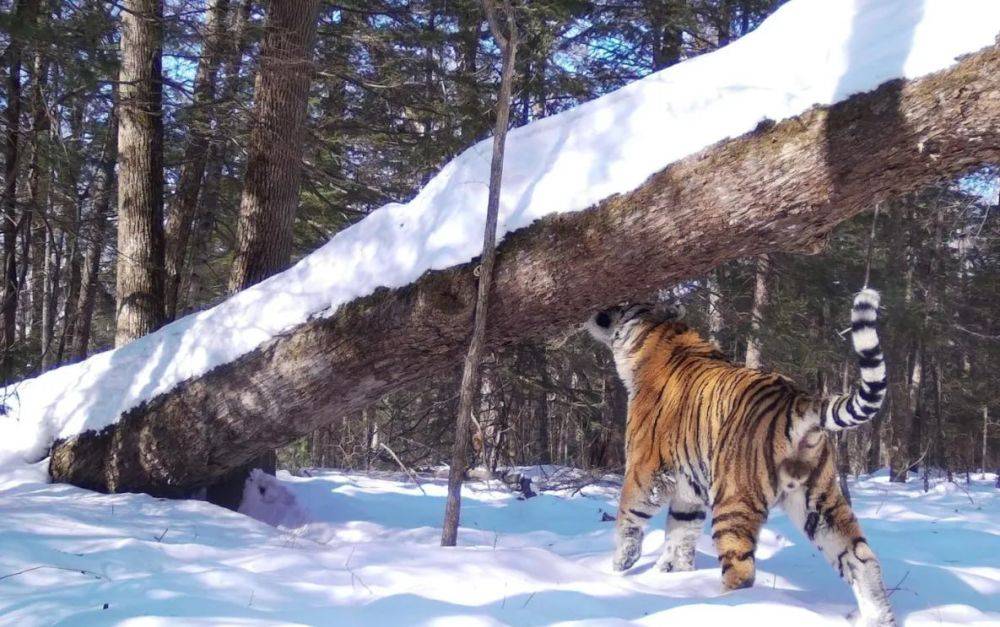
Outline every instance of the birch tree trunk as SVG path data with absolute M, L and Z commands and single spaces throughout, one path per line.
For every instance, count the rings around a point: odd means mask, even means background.
M 769 273 L 770 263 L 769 256 L 765 254 L 757 257 L 755 275 L 755 287 L 751 312 L 751 330 L 748 338 L 745 361 L 746 368 L 758 369 L 762 368 L 761 353 L 761 333 L 764 311 L 767 306 L 768 298 L 767 278 Z

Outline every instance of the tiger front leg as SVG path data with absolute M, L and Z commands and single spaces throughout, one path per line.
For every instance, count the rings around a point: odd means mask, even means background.
M 621 494 L 616 522 L 616 549 L 612 561 L 612 566 L 615 571 L 624 571 L 634 565 L 641 555 L 644 528 L 649 519 L 656 514 L 667 495 L 664 493 L 666 486 L 634 468 L 627 468 Z
M 730 590 L 751 587 L 755 579 L 755 553 L 759 532 L 766 517 L 766 509 L 748 500 L 740 499 L 728 499 L 713 506 L 712 536 L 721 566 L 724 589 Z

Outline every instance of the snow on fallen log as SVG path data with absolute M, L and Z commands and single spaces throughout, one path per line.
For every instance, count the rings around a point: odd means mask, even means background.
M 726 259 L 769 249 L 801 249 L 871 201 L 998 158 L 997 51 L 991 45 L 1000 29 L 1000 4 L 991 0 L 861 1 L 792 0 L 753 33 L 722 50 L 678 65 L 578 108 L 513 131 L 509 138 L 499 230 L 507 233 L 545 219 L 507 239 L 501 250 L 491 342 L 503 343 L 572 323 L 603 301 L 639 294 L 706 269 Z M 484 141 L 448 164 L 410 204 L 383 207 L 284 273 L 127 346 L 13 386 L 7 392 L 8 417 L 0 423 L 0 440 L 7 459 L 39 459 L 53 440 L 91 431 L 60 446 L 53 461 L 54 476 L 104 490 L 141 489 L 165 494 L 207 482 L 262 448 L 279 444 L 451 363 L 466 334 L 473 280 L 467 262 L 479 252 L 490 148 Z M 924 79 L 894 83 L 826 111 L 819 109 L 772 128 L 762 120 L 785 118 L 899 77 Z M 693 154 L 709 145 L 756 128 L 756 133 Z M 130 424 L 94 434 L 123 418 Z M 955 57 L 984 49 L 958 63 Z

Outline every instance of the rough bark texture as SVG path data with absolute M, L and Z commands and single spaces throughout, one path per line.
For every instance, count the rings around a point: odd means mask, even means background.
M 21 131 L 21 75 L 24 46 L 30 42 L 26 38 L 35 22 L 38 9 L 38 0 L 18 0 L 15 6 L 12 25 L 14 29 L 6 50 L 6 63 L 7 67 L 4 121 L 5 125 L 4 140 L 4 184 L 0 222 L 0 233 L 3 239 L 3 264 L 4 284 L 0 301 L 0 381 L 5 382 L 7 378 L 7 352 L 12 349 L 16 340 L 16 319 L 18 295 L 20 288 L 17 261 L 17 238 L 22 217 L 18 215 L 18 173 Z
M 313 68 L 311 63 L 318 11 L 319 0 L 286 0 L 269 4 L 265 37 L 261 50 L 260 66 L 255 87 L 255 101 L 248 146 L 247 168 L 237 231 L 236 253 L 230 277 L 230 291 L 237 291 L 254 284 L 286 268 L 290 260 L 293 222 L 298 202 L 302 160 L 306 135 L 305 123 L 307 99 Z
M 158 328 L 164 322 L 164 265 L 162 144 L 163 140 L 161 51 L 162 41 L 162 0 L 125 0 L 121 14 L 121 60 L 119 97 L 118 251 L 116 298 L 117 314 L 115 344 L 121 346 Z
M 225 78 L 221 89 L 218 93 L 218 105 L 222 110 L 216 117 L 209 144 L 193 229 L 188 248 L 189 263 L 181 265 L 185 270 L 174 307 L 177 315 L 186 310 L 186 304 L 203 302 L 201 295 L 203 284 L 202 274 L 207 266 L 210 255 L 209 245 L 219 211 L 224 158 L 222 143 L 236 118 L 235 97 L 241 83 L 241 65 L 250 42 L 248 36 L 253 0 L 242 0 L 239 6 L 230 11 L 230 23 L 225 41 L 226 47 Z
M 86 358 L 89 345 L 101 259 L 105 246 L 107 226 L 115 179 L 115 169 L 117 161 L 118 115 L 112 110 L 108 126 L 108 134 L 101 157 L 100 169 L 94 182 L 94 190 L 92 221 L 88 234 L 87 248 L 83 262 L 80 293 L 75 328 L 69 349 L 69 360 L 78 361 Z
M 746 368 L 758 369 L 762 368 L 761 345 L 761 332 L 764 313 L 768 303 L 768 280 L 770 261 L 767 254 L 762 254 L 756 258 L 755 283 L 751 312 L 751 330 L 748 338 L 745 359 Z
M 189 130 L 176 192 L 166 223 L 166 282 L 165 303 L 167 319 L 176 318 L 178 299 L 191 230 L 197 207 L 207 160 L 212 129 L 211 109 L 215 95 L 215 85 L 224 47 L 229 0 L 210 0 L 204 24 L 204 41 L 193 89 L 193 101 L 189 117 Z
M 508 236 L 499 248 L 487 334 L 487 348 L 497 349 L 523 339 L 546 336 L 584 320 L 596 308 L 628 298 L 648 297 L 670 283 L 701 275 L 724 261 L 773 251 L 813 252 L 833 226 L 880 201 L 1000 160 L 1000 47 L 994 46 L 966 58 L 949 70 L 911 82 L 895 81 L 830 108 L 819 108 L 708 148 L 666 168 L 633 192 L 609 198 L 588 211 L 546 218 Z M 288 442 L 334 420 L 351 415 L 388 392 L 422 381 L 455 365 L 463 356 L 474 303 L 473 263 L 429 273 L 407 288 L 379 291 L 342 307 L 335 316 L 311 321 L 240 358 L 127 412 L 114 427 L 56 443 L 49 468 L 53 479 L 105 491 L 144 491 L 161 495 L 178 495 L 205 484 L 260 452 Z
M 177 315 L 177 300 L 184 272 L 184 262 L 187 257 L 187 250 L 205 168 L 212 131 L 211 107 L 215 98 L 215 84 L 225 47 L 223 39 L 226 35 L 226 17 L 229 11 L 229 0 L 211 0 L 205 15 L 204 41 L 194 81 L 194 95 L 188 122 L 188 137 L 173 205 L 167 217 L 166 236 L 166 291 L 164 295 L 167 319 L 173 320 Z
M 313 44 L 318 16 L 319 0 L 285 0 L 268 4 L 266 31 L 255 89 L 255 100 L 248 150 L 248 162 L 237 229 L 237 249 L 230 275 L 229 290 L 236 293 L 286 268 L 290 262 L 293 234 L 292 229 L 298 203 L 302 159 L 306 134 L 305 122 L 307 101 L 312 74 Z M 208 486 L 206 496 L 210 502 L 236 510 L 240 503 L 246 478 L 254 467 L 274 474 L 277 456 L 271 448 L 233 469 Z

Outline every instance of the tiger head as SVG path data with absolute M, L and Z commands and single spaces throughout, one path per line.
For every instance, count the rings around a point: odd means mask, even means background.
M 665 302 L 652 304 L 648 303 L 630 303 L 626 302 L 597 312 L 585 323 L 585 327 L 592 337 L 610 348 L 614 349 L 616 342 L 626 339 L 630 331 L 642 322 L 659 323 L 680 318 L 683 314 L 683 309 L 677 304 Z

